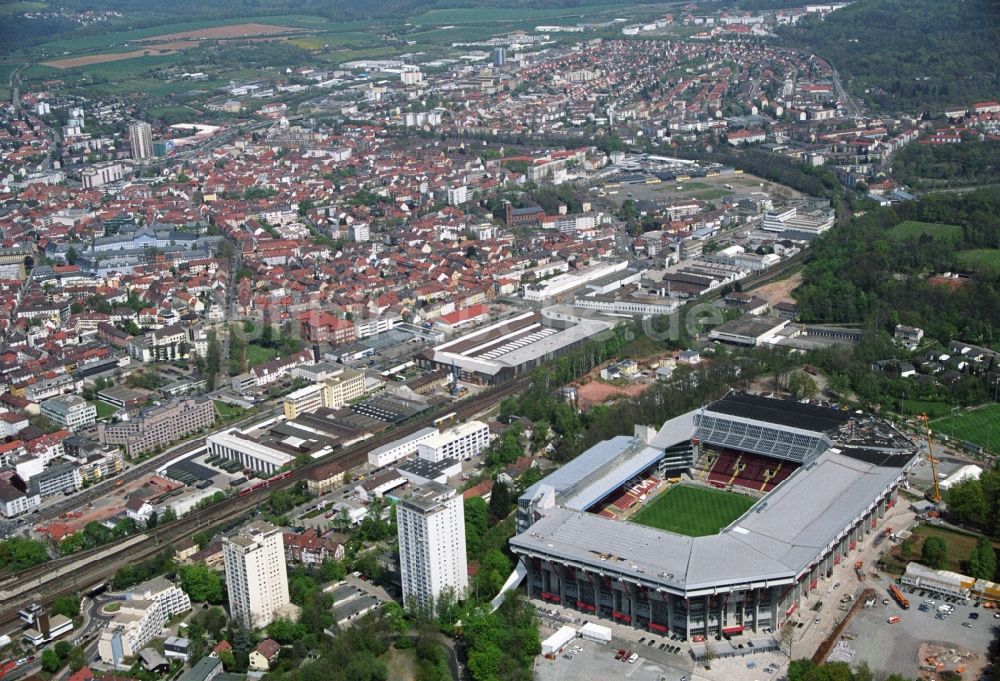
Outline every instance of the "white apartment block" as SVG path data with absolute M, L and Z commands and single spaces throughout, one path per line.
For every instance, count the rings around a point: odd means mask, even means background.
M 152 600 L 125 600 L 120 609 L 102 631 L 98 646 L 98 652 L 101 659 L 105 664 L 116 666 L 121 663 L 122 658 L 135 656 L 154 638 L 162 634 L 162 625 L 165 620 L 159 602 Z
M 419 443 L 417 452 L 420 458 L 435 462 L 447 458 L 452 458 L 460 461 L 469 459 L 480 454 L 490 443 L 490 432 L 487 425 L 479 421 L 469 421 L 458 425 L 448 430 L 438 433 Z
M 64 395 L 50 398 L 41 403 L 41 414 L 55 423 L 70 430 L 76 430 L 94 424 L 96 420 L 96 407 L 77 395 Z
M 437 428 L 426 427 L 409 435 L 372 450 L 368 454 L 369 464 L 376 468 L 380 468 L 396 462 L 403 458 L 417 453 L 420 444 L 428 441 L 440 433 Z
M 206 438 L 209 454 L 221 456 L 237 462 L 249 469 L 262 473 L 271 474 L 294 460 L 294 456 L 285 452 L 269 447 L 242 435 L 238 429 L 232 429 L 211 435 Z
M 128 600 L 156 601 L 160 606 L 164 623 L 175 615 L 186 612 L 192 608 L 190 598 L 181 588 L 162 577 L 156 577 L 133 587 L 125 592 Z
M 397 504 L 397 518 L 399 555 L 404 603 L 427 607 L 437 601 L 445 590 L 451 590 L 456 597 L 463 598 L 468 586 L 463 500 L 453 489 L 435 482 L 416 488 Z
M 285 556 L 281 529 L 262 521 L 255 521 L 234 535 L 225 539 L 223 546 L 226 580 L 229 594 L 230 616 L 253 629 L 264 628 L 274 620 L 276 611 L 287 607 L 290 603 L 285 563 Z

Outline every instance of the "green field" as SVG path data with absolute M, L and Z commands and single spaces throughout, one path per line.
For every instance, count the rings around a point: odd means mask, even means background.
M 935 420 L 930 423 L 933 432 L 941 433 L 957 439 L 974 443 L 995 452 L 1000 450 L 1000 404 L 995 403 L 982 407 L 960 411 L 955 415 Z
M 120 410 L 116 407 L 100 400 L 95 400 L 91 402 L 97 409 L 96 419 L 101 420 L 111 416 Z
M 590 20 L 596 12 L 609 11 L 619 14 L 627 13 L 627 6 L 612 4 L 594 4 L 574 7 L 546 9 L 526 8 L 522 7 L 466 8 L 433 9 L 412 18 L 412 23 L 420 25 L 444 25 L 478 23 L 495 23 L 509 21 L 519 21 L 567 17 Z
M 890 229 L 890 236 L 901 239 L 917 238 L 925 234 L 938 239 L 958 240 L 961 236 L 962 232 L 960 225 L 931 223 L 910 220 L 899 223 Z
M 7 3 L 0 4 L 0 16 L 8 16 L 25 12 L 33 12 L 47 9 L 48 5 L 43 2 L 16 1 Z
M 630 520 L 634 522 L 667 531 L 690 536 L 701 536 L 717 534 L 720 530 L 742 515 L 758 501 L 750 496 L 706 488 L 683 485 L 673 487 L 651 502 Z
M 972 249 L 960 251 L 956 254 L 957 263 L 962 267 L 971 270 L 982 273 L 988 276 L 995 277 L 1000 276 L 1000 250 L 996 249 Z
M 249 369 L 269 361 L 277 357 L 279 353 L 278 349 L 268 348 L 253 344 L 247 345 L 247 362 Z
M 953 407 L 953 405 L 943 402 L 908 399 L 904 399 L 901 401 L 902 413 L 913 415 L 926 414 L 931 418 L 935 418 L 948 415 Z
M 214 403 L 216 411 L 221 419 L 228 421 L 239 417 L 246 413 L 246 410 L 241 408 L 219 400 L 215 400 Z

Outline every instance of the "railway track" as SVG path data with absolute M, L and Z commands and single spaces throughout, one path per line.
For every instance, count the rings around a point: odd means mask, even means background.
M 221 526 L 239 519 L 251 512 L 266 498 L 263 493 L 253 493 L 244 497 L 234 496 L 223 502 L 189 514 L 178 520 L 158 527 L 141 535 L 135 535 L 119 543 L 60 558 L 15 574 L 0 582 L 0 626 L 17 620 L 19 608 L 30 602 L 46 603 L 60 596 L 75 593 L 82 588 L 110 578 L 124 565 L 137 563 L 155 556 L 166 547 L 203 529 Z M 444 412 L 454 412 L 462 419 L 476 415 L 523 389 L 531 379 L 523 376 L 452 405 L 430 411 L 364 442 L 344 449 L 293 471 L 291 475 L 274 483 L 261 492 L 287 488 L 306 478 L 311 471 L 332 461 L 339 461 L 348 468 L 353 468 L 367 461 L 367 454 L 371 450 L 429 425 Z

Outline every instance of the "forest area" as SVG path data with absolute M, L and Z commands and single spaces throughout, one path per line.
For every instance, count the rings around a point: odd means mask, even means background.
M 990 345 L 1000 340 L 997 311 L 1000 307 L 1000 285 L 996 271 L 985 267 L 978 271 L 960 265 L 960 253 L 992 253 L 1000 247 L 1000 195 L 987 189 L 964 195 L 936 194 L 908 204 L 872 210 L 823 235 L 811 245 L 812 256 L 804 271 L 804 281 L 796 296 L 803 321 L 862 324 L 874 330 L 889 330 L 899 323 L 922 327 L 927 335 L 944 343 L 954 339 Z M 905 221 L 960 225 L 956 238 L 943 238 L 927 232 L 903 237 L 891 228 Z M 958 286 L 943 286 L 928 275 L 966 270 L 971 275 Z
M 808 17 L 795 26 L 782 29 L 781 36 L 789 43 L 810 50 L 831 61 L 844 77 L 848 87 L 874 107 L 889 112 L 940 112 L 942 108 L 993 98 L 1000 89 L 1000 45 L 996 40 L 1000 27 L 1000 5 L 993 0 L 965 0 L 961 2 L 942 2 L 938 0 L 860 0 L 826 18 Z
M 903 148 L 893 159 L 893 174 L 899 181 L 915 190 L 926 190 L 960 186 L 1000 183 L 1000 141 L 985 140 L 981 141 L 970 140 L 957 144 L 932 145 L 910 144 Z

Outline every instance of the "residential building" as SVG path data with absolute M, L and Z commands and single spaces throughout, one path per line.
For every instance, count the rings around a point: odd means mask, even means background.
M 77 467 L 70 464 L 56 462 L 37 474 L 32 476 L 28 480 L 28 491 L 38 495 L 42 498 L 69 491 L 74 491 L 82 485 L 82 477 Z
M 126 590 L 126 599 L 131 600 L 137 600 L 156 601 L 160 606 L 164 624 L 172 617 L 190 610 L 192 606 L 189 596 L 181 588 L 162 577 L 156 577 Z
M 187 330 L 178 325 L 171 325 L 152 331 L 143 336 L 130 340 L 126 346 L 131 357 L 144 363 L 171 361 L 186 358 L 193 345 L 190 340 Z
M 210 681 L 223 673 L 223 666 L 221 660 L 216 656 L 208 656 L 201 659 L 179 677 L 177 681 Z
M 280 652 L 280 645 L 272 639 L 268 638 L 260 642 L 249 655 L 249 661 L 250 669 L 254 671 L 269 671 L 270 665 L 278 656 Z
M 283 539 L 286 561 L 302 563 L 306 565 L 319 565 L 328 560 L 342 560 L 344 556 L 344 548 L 342 544 L 319 536 L 315 529 L 311 528 L 300 534 L 292 533 L 283 533 Z
M 469 459 L 480 454 L 490 443 L 490 433 L 489 428 L 486 424 L 479 421 L 461 423 L 450 429 L 436 434 L 418 444 L 417 452 L 420 458 L 432 461 L 439 461 L 446 458 L 456 459 L 460 461 Z
M 310 493 L 318 496 L 324 494 L 333 490 L 343 483 L 345 475 L 346 469 L 342 463 L 334 461 L 318 467 L 310 471 L 307 476 L 307 488 Z
M 40 497 L 37 493 L 25 493 L 18 489 L 7 480 L 0 480 L 0 513 L 3 517 L 10 518 L 24 514 L 39 506 L 41 502 Z
M 263 521 L 254 521 L 234 535 L 225 538 L 223 546 L 226 578 L 229 595 L 230 615 L 245 626 L 255 629 L 263 628 L 274 621 L 276 611 L 287 607 L 290 603 L 281 530 Z
M 129 125 L 128 129 L 130 144 L 132 152 L 132 158 L 139 160 L 153 157 L 154 153 L 153 149 L 152 132 L 151 125 L 145 122 L 139 121 Z
M 41 403 L 41 414 L 58 425 L 73 431 L 95 424 L 97 411 L 96 407 L 77 395 L 65 395 L 49 398 Z
M 924 331 L 920 328 L 897 324 L 894 331 L 894 339 L 899 342 L 909 349 L 913 349 L 917 347 L 921 341 L 924 335 Z
M 102 444 L 124 445 L 127 453 L 130 457 L 142 454 L 155 448 L 165 446 L 201 429 L 208 428 L 214 423 L 215 415 L 213 402 L 208 399 L 179 399 L 160 406 L 156 406 L 130 413 L 124 418 L 110 424 L 102 423 L 98 427 L 98 434 Z
M 119 610 L 102 631 L 98 644 L 98 652 L 102 661 L 116 668 L 120 665 L 123 659 L 136 656 L 151 640 L 162 633 L 162 626 L 165 620 L 159 602 L 154 600 L 125 600 Z
M 417 487 L 397 504 L 397 517 L 399 556 L 404 604 L 430 608 L 447 590 L 460 599 L 465 596 L 468 586 L 463 500 L 454 490 L 438 483 L 432 482 L 422 487 Z

